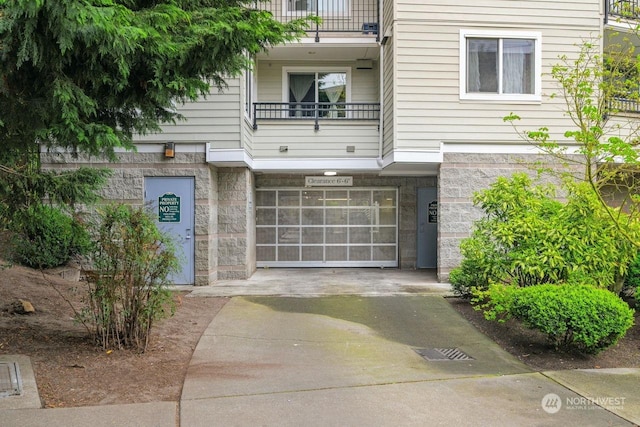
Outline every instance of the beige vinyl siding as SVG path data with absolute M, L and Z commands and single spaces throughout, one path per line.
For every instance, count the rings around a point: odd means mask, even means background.
M 253 112 L 253 105 L 250 106 L 251 112 L 251 116 L 247 115 L 245 110 L 246 94 L 246 90 L 245 79 L 248 77 L 244 74 L 240 80 L 240 96 L 241 110 L 240 114 L 241 118 L 240 133 L 240 147 L 244 149 L 247 154 L 251 155 L 253 143 L 253 120 L 252 116 Z M 251 102 L 255 102 L 254 98 Z
M 577 2 L 572 3 L 578 17 L 576 26 L 564 25 L 555 27 L 548 24 L 549 20 L 538 19 L 545 25 L 519 26 L 515 29 L 512 23 L 520 19 L 530 20 L 531 16 L 515 16 L 523 10 L 519 7 L 513 7 L 514 2 L 494 2 L 505 8 L 511 6 L 512 17 L 505 20 L 510 25 L 495 27 L 486 26 L 482 20 L 487 12 L 477 11 L 476 2 L 467 1 L 464 13 L 453 14 L 450 9 L 460 7 L 447 3 L 447 8 L 451 14 L 448 19 L 455 17 L 456 22 L 435 22 L 430 14 L 427 22 L 417 22 L 416 18 L 396 21 L 394 37 L 395 63 L 394 86 L 395 148 L 405 150 L 439 150 L 440 142 L 521 142 L 509 123 L 503 123 L 503 117 L 513 111 L 524 119 L 519 123 L 522 129 L 536 129 L 543 126 L 548 126 L 554 136 L 561 138 L 565 130 L 571 127 L 570 121 L 563 115 L 564 107 L 562 98 L 551 99 L 549 95 L 557 91 L 557 85 L 549 75 L 552 65 L 558 62 L 558 55 L 576 56 L 577 44 L 591 33 L 597 34 L 599 26 L 598 6 L 586 16 Z M 512 30 L 542 33 L 542 102 L 461 101 L 459 91 L 460 29 L 478 29 L 498 31 Z M 417 4 L 411 4 L 417 9 L 415 17 L 426 19 L 427 15 L 421 15 Z M 438 8 L 431 1 L 431 10 L 437 15 Z M 551 2 L 540 2 L 553 9 Z M 385 108 L 390 108 L 386 101 L 387 93 L 385 88 Z M 384 143 L 388 143 L 386 128 Z M 568 9 L 560 4 L 558 10 Z M 529 4 L 538 2 L 516 2 Z M 583 9 L 590 9 L 588 4 Z
M 257 102 L 282 102 L 282 73 L 283 61 L 266 61 L 259 61 L 257 65 Z
M 378 158 L 379 135 L 376 122 L 352 122 L 346 121 L 338 123 L 326 121 L 321 121 L 319 130 L 315 132 L 313 120 L 299 122 L 283 121 L 261 122 L 258 128 L 254 133 L 253 158 Z M 355 146 L 355 152 L 349 154 L 346 150 L 346 146 Z M 285 154 L 279 151 L 279 146 L 287 146 L 288 150 Z
M 393 29 L 393 23 L 395 19 L 395 1 L 391 0 L 384 0 L 383 3 L 382 17 L 381 34 L 380 33 L 381 39 L 383 35 L 391 36 Z
M 383 128 L 382 145 L 383 143 L 382 155 L 384 156 L 393 150 L 394 142 L 394 111 L 395 107 L 394 102 L 394 52 L 394 47 L 393 38 L 389 38 L 387 43 L 384 47 L 383 72 L 384 76 L 383 93 Z
M 360 70 L 356 69 L 356 61 L 324 61 L 320 62 L 316 61 L 275 61 L 263 60 L 258 63 L 258 89 L 257 94 L 258 102 L 284 102 L 283 97 L 283 68 L 296 67 L 308 67 L 310 71 L 317 69 L 329 69 L 334 68 L 338 69 L 351 68 L 351 102 L 379 102 L 379 82 L 378 61 L 373 61 L 373 69 L 367 70 Z
M 178 106 L 178 110 L 186 120 L 177 121 L 176 124 L 162 125 L 162 133 L 136 137 L 136 141 L 141 142 L 172 141 L 179 142 L 211 142 L 214 148 L 240 148 L 241 115 L 243 117 L 239 83 L 239 79 L 227 79 L 229 87 L 220 92 L 214 88 L 211 94 L 194 102 L 190 102 Z
M 248 118 L 244 118 L 241 129 L 242 137 L 242 148 L 250 155 L 252 154 L 253 144 L 253 132 L 252 123 L 248 122 Z
M 379 61 L 373 61 L 373 69 L 356 69 L 354 64 L 352 65 L 351 80 L 351 102 L 371 102 L 375 103 L 380 102 L 379 67 Z
M 246 91 L 246 84 L 245 80 L 248 76 L 242 75 L 239 79 L 239 88 L 240 92 L 239 97 L 241 107 L 240 110 L 240 147 L 244 149 L 247 153 L 251 154 L 253 139 L 252 119 L 245 113 Z M 253 104 L 250 107 L 253 112 Z
M 394 133 L 395 129 L 394 124 L 395 98 L 394 94 L 395 86 L 394 82 L 395 76 L 394 70 L 395 66 L 394 29 L 395 15 L 395 1 L 389 0 L 383 1 L 382 20 L 382 28 L 381 37 L 387 37 L 382 48 L 383 62 L 383 75 L 382 100 L 383 112 L 382 135 L 382 157 L 386 156 L 393 150 L 394 146 L 395 137 Z
M 397 21 L 418 21 L 438 23 L 449 22 L 459 25 L 492 25 L 521 27 L 526 26 L 534 27 L 553 26 L 558 28 L 577 27 L 597 29 L 600 23 L 600 14 L 603 4 L 602 0 L 534 0 L 530 1 L 520 0 L 458 0 L 454 2 L 447 0 L 394 0 L 396 17 Z

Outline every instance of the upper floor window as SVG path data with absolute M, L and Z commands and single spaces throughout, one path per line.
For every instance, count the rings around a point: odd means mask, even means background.
M 348 15 L 349 10 L 349 0 L 285 0 L 287 5 L 287 11 L 291 13 L 308 12 L 323 16 L 334 15 L 338 15 L 343 16 Z
M 296 117 L 314 117 L 317 108 L 321 117 L 339 118 L 345 116 L 345 103 L 348 99 L 349 88 L 348 83 L 348 70 L 338 70 L 316 71 L 297 69 L 285 69 L 286 102 L 290 104 L 289 116 Z
M 461 54 L 460 63 L 460 99 L 508 101 L 541 101 L 541 64 L 540 47 L 541 33 L 505 32 L 471 31 L 461 30 L 460 35 L 460 50 Z

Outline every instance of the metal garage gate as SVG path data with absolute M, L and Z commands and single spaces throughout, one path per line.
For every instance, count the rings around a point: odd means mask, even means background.
M 256 229 L 257 267 L 397 267 L 398 216 L 396 188 L 352 188 L 348 189 L 322 188 L 306 189 L 258 189 L 256 199 Z

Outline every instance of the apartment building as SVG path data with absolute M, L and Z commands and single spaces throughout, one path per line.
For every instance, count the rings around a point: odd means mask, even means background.
M 273 0 L 265 5 L 277 19 L 285 20 L 313 13 L 324 19 L 297 42 L 274 47 L 255 58 L 255 67 L 238 78 L 228 79 L 228 88 L 179 109 L 188 120 L 165 128 L 163 133 L 138 138 L 137 153 L 121 153 L 117 165 L 90 158 L 72 159 L 43 155 L 49 167 L 73 167 L 78 164 L 108 165 L 116 171 L 103 195 L 108 199 L 137 204 L 147 201 L 158 214 L 158 222 L 182 241 L 184 252 L 183 271 L 174 278 L 176 283 L 207 285 L 222 279 L 247 278 L 260 267 L 367 267 L 413 269 L 432 268 L 443 281 L 460 260 L 459 245 L 480 213 L 472 206 L 471 195 L 491 184 L 496 177 L 527 169 L 524 163 L 541 157 L 502 118 L 513 111 L 522 117 L 521 128 L 534 129 L 544 126 L 559 137 L 572 126 L 564 112 L 563 100 L 549 96 L 557 86 L 548 74 L 560 55 L 575 56 L 583 39 L 602 35 L 619 2 L 612 0 L 519 0 Z

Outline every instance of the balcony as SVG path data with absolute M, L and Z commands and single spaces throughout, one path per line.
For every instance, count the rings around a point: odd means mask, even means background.
M 605 23 L 612 21 L 626 20 L 627 21 L 632 20 L 634 21 L 640 19 L 640 0 L 605 0 Z
M 259 3 L 258 7 L 270 11 L 276 19 L 282 22 L 314 15 L 321 17 L 321 22 L 308 29 L 308 33 L 314 34 L 316 43 L 320 41 L 321 34 L 325 36 L 348 33 L 355 35 L 366 36 L 379 40 L 379 0 L 273 0 L 267 3 Z
M 253 130 L 251 140 L 251 155 L 256 163 L 255 167 L 258 171 L 265 167 L 257 165 L 263 160 L 270 159 L 269 167 L 285 166 L 284 171 L 308 166 L 308 162 L 331 159 L 331 164 L 335 169 L 341 165 L 356 170 L 376 170 L 380 144 L 380 103 L 331 102 L 288 102 L 258 102 L 253 105 Z
M 253 104 L 253 128 L 258 130 L 258 121 L 307 121 L 313 124 L 315 131 L 320 130 L 320 122 L 333 121 L 379 121 L 380 113 L 380 103 L 351 103 L 339 102 L 335 103 L 325 102 L 316 103 L 312 102 L 285 103 L 279 102 L 260 102 Z
M 637 98 L 634 99 L 617 96 L 609 103 L 609 109 L 615 113 L 634 114 L 640 114 L 640 100 Z

